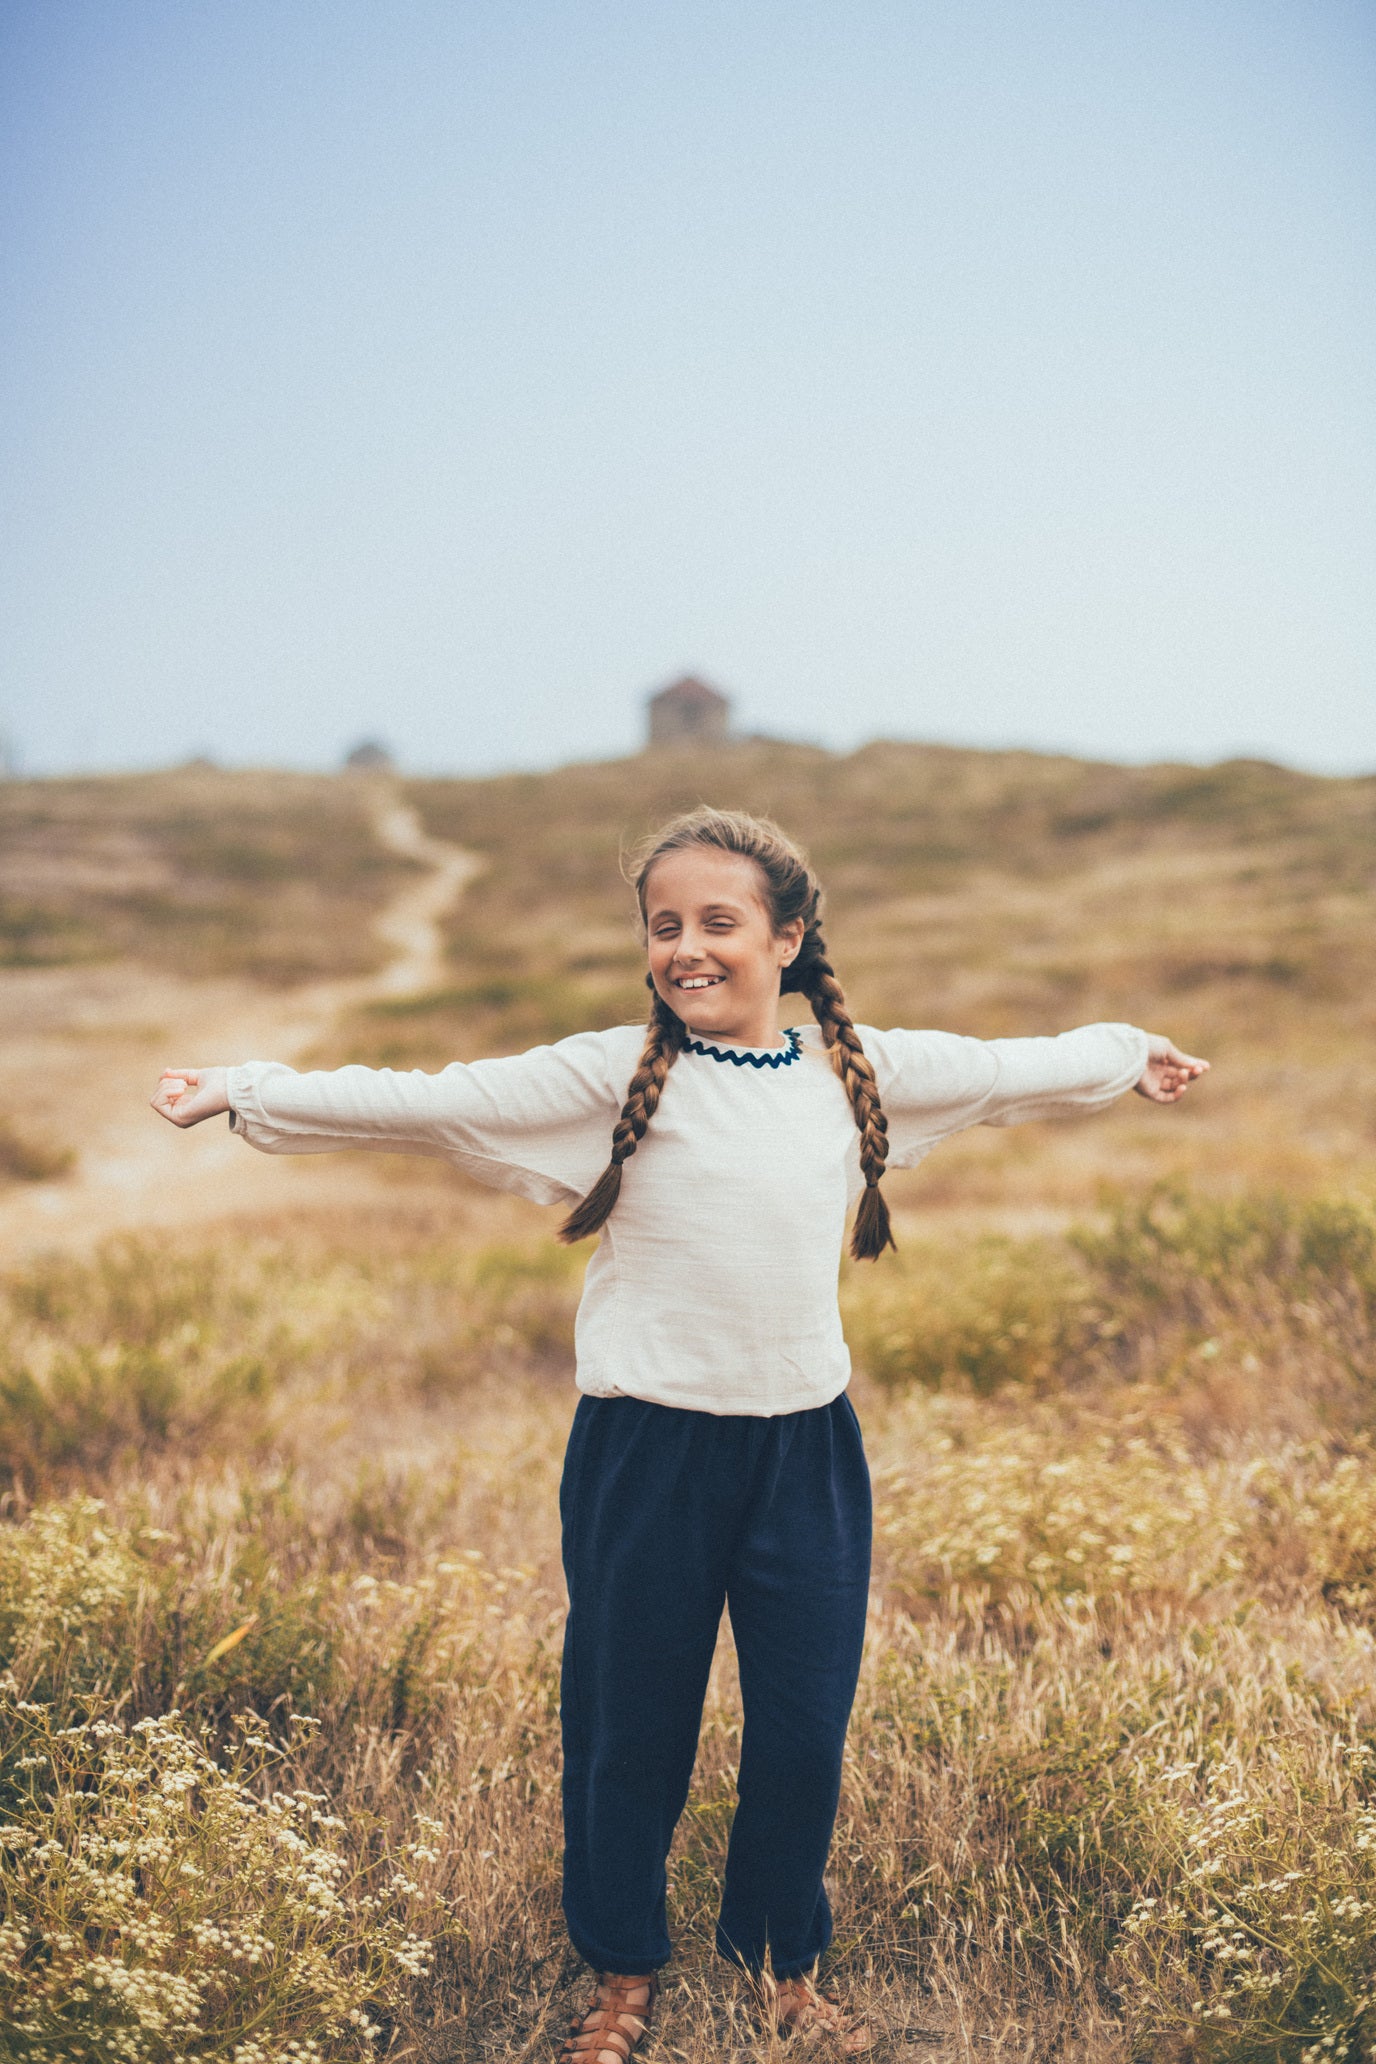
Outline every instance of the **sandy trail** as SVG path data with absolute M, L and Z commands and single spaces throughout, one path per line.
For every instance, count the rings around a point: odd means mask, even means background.
M 74 1172 L 57 1182 L 14 1186 L 0 1195 L 0 1255 L 12 1260 L 45 1248 L 81 1247 L 117 1231 L 209 1221 L 376 1191 L 378 1176 L 352 1158 L 343 1165 L 333 1157 L 268 1158 L 247 1150 L 219 1119 L 182 1134 L 147 1107 L 160 1068 L 266 1058 L 293 1061 L 326 1034 L 342 1010 L 442 986 L 446 973 L 441 922 L 482 864 L 477 856 L 425 834 L 413 810 L 389 792 L 378 796 L 374 825 L 381 844 L 427 869 L 398 893 L 375 922 L 391 956 L 376 974 L 267 995 L 238 982 L 189 982 L 117 968 L 12 970 L 0 976 L 0 1106 L 40 1137 L 71 1139 L 80 1154 Z
M 443 986 L 447 971 L 440 925 L 461 893 L 483 864 L 476 855 L 425 834 L 412 807 L 393 801 L 379 810 L 375 822 L 379 841 L 395 854 L 416 860 L 431 870 L 423 880 L 401 892 L 380 916 L 374 928 L 395 954 L 380 973 L 365 983 L 366 1001 L 415 994 Z

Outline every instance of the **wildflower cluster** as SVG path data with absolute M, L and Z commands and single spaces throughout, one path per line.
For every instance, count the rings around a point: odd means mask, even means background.
M 956 1585 L 1001 1597 L 1017 1586 L 1035 1595 L 1172 1592 L 1186 1599 L 1243 1572 L 1246 1519 L 1235 1468 L 1190 1457 L 1182 1444 L 1132 1427 L 1081 1418 L 1077 1439 L 1061 1414 L 1035 1411 L 1016 1421 L 976 1419 L 964 1400 L 915 1394 L 902 1402 L 890 1424 L 892 1443 L 913 1459 L 878 1471 L 879 1536 L 900 1594 L 914 1601 L 939 1598 Z
M 0 1643 L 12 1666 L 22 1671 L 43 1655 L 100 1645 L 112 1617 L 126 1609 L 138 1586 L 139 1566 L 128 1529 L 107 1525 L 102 1501 L 80 1493 L 65 1503 L 37 1508 L 23 1528 L 0 1529 Z
M 270 1789 L 273 1768 L 284 1760 L 252 1715 L 243 1715 L 231 1751 L 216 1761 L 177 1712 L 122 1727 L 106 1713 L 63 1728 L 44 1705 L 17 1698 L 12 1676 L 0 1685 L 4 1817 L 0 1827 L 0 2023 L 10 2030 L 8 2054 L 159 2064 L 171 2057 L 229 2056 L 238 2064 L 300 2064 L 311 2055 L 339 2059 L 370 2054 L 388 2013 L 431 1965 L 431 1944 L 406 1926 L 406 1856 L 362 1862 L 346 1847 L 344 1824 L 321 1792 Z M 228 2041 L 252 2030 L 270 2031 L 259 2040 Z
M 1348 1444 L 1348 1451 L 1334 1456 L 1324 1443 L 1311 1443 L 1295 1451 L 1284 1466 L 1255 1470 L 1257 1494 L 1265 1497 L 1273 1536 L 1279 1546 L 1288 1534 L 1305 1577 L 1333 1605 L 1370 1623 L 1376 1603 L 1376 1451 L 1369 1437 L 1357 1437 Z
M 972 1401 L 917 1392 L 891 1406 L 886 1429 L 904 1459 L 876 1470 L 880 1538 L 897 1592 L 913 1605 L 945 1596 L 954 1587 L 998 1600 L 1018 1591 L 1032 1597 L 1151 1597 L 1187 1602 L 1239 1584 L 1288 1590 L 1297 1582 L 1354 1617 L 1370 1618 L 1376 1599 L 1376 1454 L 1369 1439 L 1355 1435 L 1340 1452 L 1324 1441 L 1286 1442 L 1249 1456 L 1197 1454 L 1177 1432 L 1132 1416 L 1033 1407 L 1017 1417 L 980 1411 Z
M 1336 1739 L 1324 1783 L 1292 1755 L 1283 1774 L 1291 1793 L 1291 1811 L 1277 1814 L 1275 1792 L 1234 1762 L 1202 1772 L 1187 1763 L 1162 1771 L 1160 1822 L 1162 1880 L 1159 1894 L 1139 1894 L 1125 1923 L 1113 1960 L 1122 1994 L 1147 2029 L 1192 2021 L 1202 2050 L 1293 2055 L 1299 2064 L 1376 2057 L 1376 1798 L 1371 1794 L 1373 1751 L 1361 1741 Z

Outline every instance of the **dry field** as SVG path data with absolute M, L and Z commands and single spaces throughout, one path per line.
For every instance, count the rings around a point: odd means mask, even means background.
M 9 970 L 0 981 L 0 1223 L 11 1257 L 0 1300 L 0 1702 L 0 2057 L 32 2059 L 511 2059 L 547 2056 L 581 1982 L 562 1944 L 557 1901 L 557 1471 L 572 1400 L 571 1327 L 583 1257 L 555 1246 L 546 1216 L 416 1162 L 262 1160 L 210 1128 L 183 1139 L 140 1113 L 136 1095 L 156 1065 L 278 1051 L 432 1065 L 639 1013 L 642 993 L 616 848 L 681 800 L 767 805 L 806 834 L 832 888 L 832 947 L 860 1017 L 997 1034 L 1125 1015 L 1212 1057 L 1216 1071 L 1178 1114 L 1129 1101 L 1102 1120 L 969 1136 L 898 1185 L 900 1253 L 842 1283 L 880 1521 L 873 1619 L 833 1861 L 838 1930 L 831 1975 L 875 2016 L 886 2057 L 1319 2061 L 1376 2054 L 1376 1477 L 1372 782 L 1322 782 L 1263 767 L 1117 769 L 1026 757 L 875 748 L 847 759 L 760 745 L 702 763 L 663 758 L 502 781 L 381 787 L 192 772 L 129 782 L 9 785 L 0 795 Z M 740 1721 L 724 1642 L 671 1877 L 679 1946 L 653 2055 L 689 2064 L 770 2054 L 709 1940 Z

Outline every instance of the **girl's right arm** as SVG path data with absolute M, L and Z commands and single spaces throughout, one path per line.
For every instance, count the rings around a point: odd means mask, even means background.
M 272 1153 L 306 1153 L 355 1148 L 438 1156 L 460 1165 L 484 1182 L 547 1202 L 573 1201 L 585 1194 L 606 1163 L 610 1136 L 643 1041 L 642 1027 L 622 1027 L 608 1032 L 587 1033 L 508 1058 L 453 1064 L 435 1074 L 360 1067 L 300 1073 L 280 1063 L 252 1062 L 230 1068 L 168 1070 L 153 1100 L 154 1109 L 183 1127 L 228 1109 L 234 1129 L 253 1147 Z

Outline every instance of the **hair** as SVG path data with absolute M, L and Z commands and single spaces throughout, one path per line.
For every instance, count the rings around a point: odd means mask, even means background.
M 701 806 L 669 823 L 639 850 L 631 877 L 644 921 L 648 880 L 654 865 L 668 854 L 696 846 L 735 854 L 756 863 L 765 904 L 775 935 L 800 918 L 805 926 L 798 954 L 781 972 L 781 993 L 800 993 L 808 1000 L 852 1107 L 860 1138 L 860 1155 L 865 1184 L 852 1233 L 851 1252 L 856 1259 L 875 1259 L 893 1242 L 887 1205 L 879 1189 L 887 1154 L 887 1127 L 872 1066 L 864 1053 L 828 955 L 820 924 L 822 889 L 804 853 L 771 820 Z M 612 1135 L 611 1159 L 597 1182 L 560 1228 L 560 1238 L 571 1244 L 602 1228 L 618 1200 L 624 1163 L 633 1155 L 654 1117 L 670 1070 L 685 1044 L 688 1031 L 679 1016 L 654 992 L 644 1047 Z

